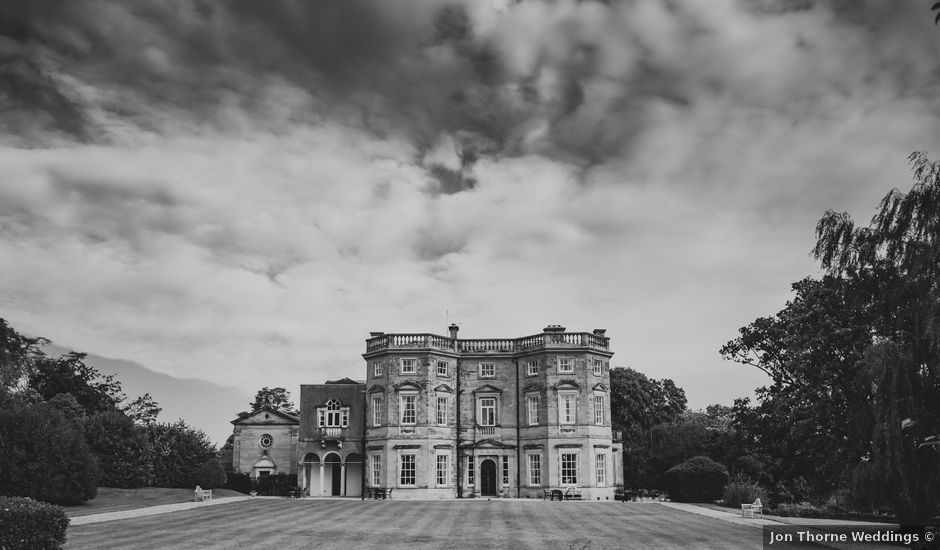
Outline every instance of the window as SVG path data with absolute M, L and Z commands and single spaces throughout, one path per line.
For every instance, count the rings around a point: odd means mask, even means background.
M 596 485 L 601 486 L 606 485 L 607 479 L 606 454 L 597 454 L 595 458 L 595 463 Z
M 400 395 L 400 414 L 401 424 L 408 425 L 412 425 L 416 424 L 416 400 L 417 396 L 413 394 Z
M 527 424 L 531 426 L 539 424 L 539 402 L 540 400 L 538 395 L 531 396 L 527 396 L 526 400 L 527 418 Z
M 447 396 L 437 396 L 437 424 L 440 426 L 446 426 L 448 423 L 448 401 L 449 401 Z
M 541 454 L 527 454 L 528 470 L 528 485 L 541 486 Z
M 509 485 L 510 476 L 509 469 L 509 456 L 502 456 L 502 485 Z
M 263 449 L 268 449 L 272 447 L 273 443 L 273 437 L 269 434 L 263 434 L 259 439 L 259 446 Z
M 400 480 L 399 484 L 402 486 L 411 486 L 415 485 L 416 461 L 416 454 L 402 454 L 400 457 Z
M 401 359 L 401 374 L 412 374 L 416 373 L 417 369 L 417 359 Z
M 383 398 L 380 396 L 372 396 L 372 423 L 374 427 L 381 426 L 382 422 L 383 414 Z
M 593 359 L 593 374 L 596 376 L 603 376 L 603 361 L 598 359 Z
M 474 471 L 475 466 L 473 456 L 468 457 L 467 474 L 467 482 L 470 487 L 475 486 L 475 469 Z
M 496 374 L 495 367 L 495 363 L 480 363 L 480 378 L 493 378 Z
M 327 401 L 324 407 L 317 407 L 318 427 L 323 428 L 348 428 L 349 408 L 342 406 L 338 399 L 333 398 Z
M 576 421 L 576 394 L 572 393 L 559 393 L 559 424 L 574 424 Z
M 376 487 L 381 486 L 381 459 L 380 455 L 371 455 L 371 486 Z
M 526 370 L 526 375 L 531 376 L 538 375 L 539 371 L 539 361 L 537 360 L 527 361 Z
M 577 463 L 578 453 L 562 453 L 560 458 L 561 460 L 561 485 L 577 484 Z
M 603 425 L 605 418 L 605 400 L 603 395 L 594 395 L 594 423 L 597 425 Z
M 492 397 L 479 398 L 479 425 L 484 426 L 495 426 L 497 422 L 496 407 L 497 399 Z
M 449 455 L 445 454 L 440 454 L 436 456 L 436 485 L 439 487 L 448 485 L 449 473 Z
M 558 358 L 558 373 L 572 373 L 574 370 L 573 359 L 569 358 Z
M 437 361 L 437 372 L 438 376 L 448 376 L 448 365 L 447 361 Z
M 373 365 L 373 370 L 374 376 L 381 376 L 383 373 L 382 363 L 380 362 L 374 362 Z

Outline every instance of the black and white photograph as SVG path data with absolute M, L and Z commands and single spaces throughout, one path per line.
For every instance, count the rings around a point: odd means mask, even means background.
M 936 548 L 940 531 L 940 1 L 910 0 L 0 0 L 0 549 L 599 549 Z

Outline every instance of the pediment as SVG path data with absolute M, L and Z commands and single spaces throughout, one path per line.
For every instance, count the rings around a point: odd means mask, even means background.
M 454 391 L 449 385 L 445 384 L 441 384 L 434 388 L 435 392 L 442 393 L 454 393 Z
M 535 383 L 531 383 L 522 388 L 522 393 L 540 392 L 538 393 L 544 392 L 544 387 L 540 384 Z
M 276 468 L 275 464 L 266 454 L 256 462 L 253 467 L 256 468 Z
M 290 414 L 267 407 L 262 408 L 247 415 L 243 416 L 231 421 L 232 424 L 237 425 L 299 425 L 299 418 Z
M 604 384 L 600 383 L 598 383 L 592 387 L 592 390 L 598 392 L 608 392 L 609 390 Z
M 377 384 L 374 384 L 368 388 L 368 393 L 384 393 L 385 391 L 385 387 L 381 385 Z
M 484 385 L 479 387 L 473 390 L 472 394 L 481 394 L 485 393 L 496 394 L 500 394 L 504 391 L 500 388 L 496 387 L 489 384 Z
M 554 391 L 565 390 L 579 390 L 581 386 L 574 380 L 568 379 L 558 381 L 560 382 L 553 387 Z
M 491 439 L 483 439 L 472 444 L 471 447 L 478 449 L 512 449 L 516 447 L 512 445 L 505 444 L 499 441 Z
M 419 391 L 423 388 L 419 384 L 410 381 L 406 381 L 395 385 L 393 387 L 396 391 L 400 392 L 405 391 Z

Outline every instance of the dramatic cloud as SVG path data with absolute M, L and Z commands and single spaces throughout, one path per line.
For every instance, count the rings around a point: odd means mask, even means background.
M 864 220 L 887 189 L 907 185 L 906 155 L 914 150 L 940 151 L 939 36 L 927 7 L 914 3 L 733 0 L 697 1 L 431 1 L 255 2 L 250 0 L 139 2 L 26 0 L 0 3 L 0 266 L 0 314 L 18 328 L 103 355 L 133 360 L 165 373 L 221 381 L 247 389 L 361 375 L 362 342 L 370 330 L 443 332 L 446 321 L 462 321 L 467 337 L 525 335 L 557 321 L 577 330 L 607 327 L 620 363 L 684 385 L 694 406 L 730 401 L 763 382 L 761 374 L 720 362 L 716 351 L 741 325 L 782 308 L 791 282 L 814 273 L 812 227 L 826 208 L 844 209 Z

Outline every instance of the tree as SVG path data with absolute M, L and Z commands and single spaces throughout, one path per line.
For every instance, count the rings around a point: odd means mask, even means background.
M 250 404 L 250 411 L 253 412 L 265 407 L 293 415 L 298 415 L 299 413 L 294 404 L 290 399 L 290 394 L 285 388 L 279 387 L 272 388 L 264 387 L 255 394 L 254 400 Z
M 200 430 L 188 426 L 181 418 L 175 424 L 165 424 L 159 423 L 146 426 L 153 453 L 153 485 L 159 487 L 193 487 L 198 484 L 201 478 L 203 465 L 209 460 L 216 458 L 216 450 L 206 434 Z
M 876 293 L 878 311 L 876 340 L 868 350 L 864 363 L 869 369 L 878 388 L 872 410 L 877 420 L 872 435 L 874 461 L 882 464 L 888 482 L 896 486 L 894 504 L 902 523 L 925 523 L 937 509 L 936 493 L 940 488 L 940 447 L 920 445 L 918 441 L 906 438 L 901 431 L 901 421 L 914 419 L 940 433 L 940 163 L 930 161 L 924 152 L 916 152 L 909 157 L 916 182 L 907 194 L 895 189 L 882 199 L 878 210 L 867 227 L 856 227 L 849 214 L 827 211 L 817 226 L 817 243 L 813 252 L 830 274 L 845 276 L 888 272 L 890 276 L 881 278 Z
M 5 393 L 17 389 L 21 382 L 31 373 L 34 360 L 42 355 L 39 346 L 48 341 L 41 338 L 28 338 L 15 331 L 4 319 L 0 318 L 0 393 Z
M 120 382 L 116 380 L 114 375 L 102 375 L 98 370 L 83 361 L 87 354 L 71 352 L 66 355 L 57 357 L 41 356 L 36 359 L 33 371 L 28 378 L 28 385 L 47 400 L 58 394 L 72 394 L 88 415 L 113 409 L 125 399 Z
M 871 415 L 868 410 L 870 386 L 857 367 L 873 338 L 874 312 L 871 298 L 877 285 L 876 276 L 845 278 L 830 275 L 821 280 L 805 279 L 793 285 L 795 296 L 774 317 L 763 317 L 740 329 L 740 336 L 724 345 L 720 353 L 724 358 L 760 369 L 771 377 L 771 385 L 757 389 L 758 405 L 751 409 L 746 401 L 737 402 L 733 424 L 749 453 L 767 466 L 769 476 L 778 483 L 773 496 L 779 501 L 820 497 L 836 488 L 855 464 L 870 452 Z M 805 487 L 812 488 L 813 494 L 805 494 Z
M 143 425 L 150 425 L 156 422 L 159 414 L 163 410 L 148 392 L 122 407 L 121 410 L 132 420 L 136 423 Z
M 635 486 L 643 485 L 650 486 L 656 485 L 658 478 L 657 473 L 663 468 L 656 468 L 651 472 L 649 463 L 653 452 L 652 438 L 655 426 L 676 420 L 686 410 L 686 400 L 684 391 L 668 379 L 660 380 L 651 379 L 633 369 L 620 367 L 610 369 L 611 397 L 611 417 L 613 429 L 622 431 L 624 447 L 624 479 L 627 484 Z
M 11 398 L 0 411 L 0 495 L 11 496 L 27 496 L 34 499 L 60 504 L 75 504 L 84 502 L 95 497 L 97 490 L 98 471 L 95 458 L 90 451 L 79 428 L 51 404 L 42 402 L 32 404 Z
M 84 422 L 84 434 L 90 449 L 97 457 L 101 472 L 99 483 L 106 487 L 133 488 L 148 486 L 151 481 L 153 469 L 153 461 L 151 445 L 144 428 L 136 425 L 133 420 L 117 409 L 94 414 Z

